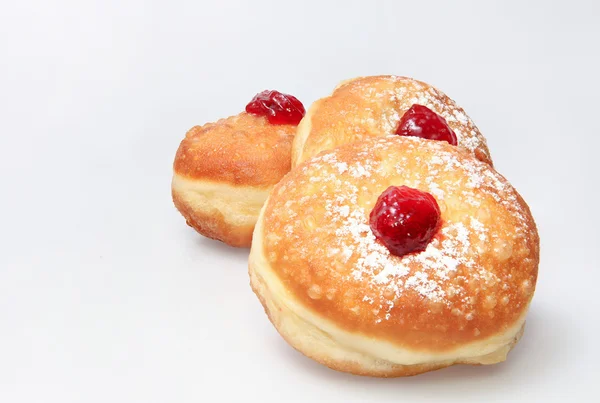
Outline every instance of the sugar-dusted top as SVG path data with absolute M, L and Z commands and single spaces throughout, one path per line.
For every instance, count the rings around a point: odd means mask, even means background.
M 294 142 L 293 161 L 294 166 L 322 151 L 331 149 L 338 146 L 371 137 L 385 136 L 395 132 L 402 116 L 412 105 L 419 104 L 427 107 L 444 118 L 457 136 L 458 146 L 468 151 L 484 162 L 492 163 L 486 140 L 462 108 L 440 90 L 426 83 L 406 77 L 387 75 L 361 77 L 341 83 L 330 96 L 320 99 L 310 108 L 299 127 L 297 136 Z
M 265 210 L 264 221 L 264 252 L 273 269 L 284 283 L 307 306 L 347 329 L 389 339 L 407 345 L 435 350 L 453 347 L 450 343 L 480 339 L 501 331 L 518 319 L 527 307 L 535 287 L 539 254 L 539 241 L 535 224 L 528 207 L 516 190 L 490 166 L 475 159 L 472 155 L 446 143 L 399 136 L 387 136 L 350 144 L 320 155 L 300 165 L 275 186 Z M 369 226 L 369 214 L 380 194 L 390 185 L 404 185 L 428 192 L 436 198 L 441 210 L 442 226 L 425 251 L 400 257 L 393 255 L 374 236 Z

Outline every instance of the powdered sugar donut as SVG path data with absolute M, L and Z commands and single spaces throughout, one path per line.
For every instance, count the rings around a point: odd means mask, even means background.
M 504 360 L 523 332 L 526 314 L 535 289 L 539 258 L 539 238 L 534 220 L 526 203 L 515 189 L 489 165 L 478 160 L 469 152 L 440 141 L 430 141 L 412 137 L 375 137 L 345 145 L 308 160 L 286 175 L 274 188 L 261 212 L 254 234 L 249 263 L 251 284 L 275 327 L 288 343 L 309 357 L 334 369 L 358 374 L 384 377 L 412 375 L 456 364 L 493 364 Z M 404 186 L 431 197 L 428 201 L 435 204 L 439 216 L 423 249 L 401 255 L 392 253 L 388 241 L 375 235 L 372 213 L 381 207 L 382 193 L 394 186 Z M 407 216 L 396 203 L 387 213 L 398 215 L 398 221 L 387 225 L 402 225 Z
M 414 105 L 425 106 L 443 119 L 454 133 L 459 147 L 471 153 L 480 160 L 492 165 L 492 161 L 485 139 L 474 123 L 456 103 L 441 91 L 426 83 L 405 77 L 389 75 L 381 75 L 356 78 L 342 82 L 330 95 L 313 103 L 300 123 L 292 148 L 292 167 L 322 151 L 331 149 L 341 145 L 371 137 L 378 137 L 395 133 L 405 114 Z

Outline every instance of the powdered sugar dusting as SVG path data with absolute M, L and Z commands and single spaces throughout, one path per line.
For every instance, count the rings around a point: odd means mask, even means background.
M 322 154 L 300 168 L 303 176 L 296 185 L 299 189 L 309 186 L 310 199 L 289 197 L 293 204 L 283 203 L 276 216 L 287 214 L 287 208 L 304 212 L 300 216 L 320 216 L 310 208 L 322 209 L 322 216 L 317 223 L 310 223 L 310 236 L 298 236 L 306 226 L 308 218 L 293 223 L 293 228 L 285 227 L 286 239 L 292 239 L 303 261 L 315 259 L 310 250 L 325 250 L 329 261 L 314 261 L 309 267 L 328 267 L 327 276 L 336 277 L 336 281 L 360 284 L 360 300 L 372 307 L 376 322 L 389 320 L 393 313 L 392 309 L 405 299 L 420 298 L 423 303 L 446 307 L 456 315 L 476 315 L 472 287 L 491 286 L 502 281 L 491 267 L 479 264 L 479 254 L 485 252 L 488 243 L 498 239 L 498 234 L 489 231 L 490 219 L 486 206 L 494 203 L 503 206 L 515 221 L 516 232 L 527 230 L 528 223 L 515 192 L 503 178 L 487 165 L 456 151 L 454 147 L 442 142 L 435 142 L 414 138 L 391 136 L 354 144 L 351 155 L 335 150 Z M 424 251 L 399 257 L 392 254 L 374 235 L 369 225 L 369 214 L 377 197 L 390 184 L 414 187 L 431 193 L 442 207 L 442 227 Z
M 401 82 L 410 87 L 412 85 L 415 90 L 412 97 L 407 98 L 405 88 L 401 88 L 392 95 L 392 100 L 400 102 L 402 109 L 407 109 L 414 104 L 418 104 L 423 105 L 431 109 L 444 118 L 451 126 L 457 136 L 458 144 L 468 150 L 473 151 L 479 147 L 485 146 L 485 140 L 469 117 L 465 113 L 456 103 L 439 90 L 431 86 L 424 86 L 411 79 L 403 77 L 396 77 L 395 80 Z
M 404 111 L 408 110 L 413 104 L 419 104 L 429 108 L 444 118 L 452 128 L 457 137 L 458 145 L 474 153 L 476 150 L 490 158 L 485 138 L 481 134 L 474 123 L 461 108 L 450 98 L 437 88 L 410 78 L 409 77 L 393 76 L 381 76 L 376 80 L 369 78 L 348 83 L 347 85 L 352 86 L 352 92 L 368 99 L 382 103 L 385 105 L 390 104 L 394 107 L 384 106 L 377 109 L 381 115 L 374 114 L 373 108 L 365 108 L 371 112 L 363 120 L 363 127 L 380 127 L 384 134 L 390 134 L 395 132 Z
M 447 222 L 440 232 L 440 236 L 434 239 L 423 252 L 399 257 L 392 255 L 386 247 L 376 239 L 368 223 L 369 212 L 356 204 L 360 189 L 351 183 L 344 183 L 337 187 L 336 197 L 326 201 L 326 214 L 337 228 L 336 233 L 337 247 L 344 251 L 344 261 L 353 256 L 354 268 L 349 276 L 358 281 L 366 279 L 375 289 L 384 286 L 392 291 L 392 297 L 397 298 L 410 289 L 425 298 L 434 301 L 449 304 L 444 290 L 440 285 L 440 280 L 448 280 L 453 278 L 459 267 L 474 268 L 475 264 L 469 253 L 471 233 L 478 234 L 484 229 L 473 220 L 474 226 L 460 222 Z M 431 192 L 439 199 L 443 199 L 443 192 L 435 179 L 440 170 L 454 169 L 462 164 L 449 153 L 441 153 L 429 162 L 429 174 L 425 180 Z M 334 154 L 327 154 L 313 163 L 325 162 L 339 172 L 361 172 L 362 177 L 369 177 L 377 170 L 367 158 L 359 163 L 338 162 Z M 478 183 L 485 181 L 474 167 L 469 172 L 469 178 Z M 331 180 L 327 174 L 315 177 L 310 181 Z M 401 163 L 395 166 L 398 171 L 403 169 Z M 467 198 L 473 205 L 478 202 Z

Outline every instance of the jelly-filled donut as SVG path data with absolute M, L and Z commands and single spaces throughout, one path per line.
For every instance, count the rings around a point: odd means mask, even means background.
M 515 189 L 489 165 L 476 159 L 471 153 L 442 141 L 425 140 L 417 137 L 389 136 L 370 138 L 324 152 L 293 169 L 273 189 L 261 212 L 254 234 L 249 262 L 250 283 L 272 323 L 289 344 L 307 356 L 333 369 L 363 375 L 387 377 L 412 375 L 457 364 L 493 364 L 503 361 L 522 334 L 528 309 L 536 286 L 539 258 L 539 239 L 535 222 L 526 203 Z
M 404 136 L 415 136 L 435 140 L 446 141 L 468 151 L 480 160 L 492 165 L 492 161 L 487 145 L 486 140 L 464 110 L 445 94 L 429 84 L 406 77 L 387 75 L 361 77 L 345 81 L 338 85 L 332 94 L 313 103 L 300 123 L 292 148 L 292 167 L 322 151 L 331 149 L 341 145 L 371 137 L 379 137 L 395 133 Z
M 174 203 L 189 225 L 203 235 L 237 247 L 249 247 L 258 214 L 271 189 L 290 169 L 291 146 L 297 125 L 305 111 L 301 103 L 294 97 L 274 91 L 265 91 L 257 95 L 247 106 L 245 112 L 211 123 L 191 128 L 179 146 L 174 161 L 171 189 Z

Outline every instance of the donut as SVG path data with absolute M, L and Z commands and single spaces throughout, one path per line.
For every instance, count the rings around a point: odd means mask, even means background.
M 488 149 L 486 140 L 474 123 L 456 103 L 441 91 L 429 84 L 406 77 L 387 75 L 361 77 L 344 81 L 337 86 L 331 95 L 315 101 L 310 107 L 299 125 L 292 149 L 292 167 L 321 152 L 348 143 L 372 137 L 379 137 L 398 132 L 402 125 L 407 129 L 418 129 L 409 134 L 405 129 L 403 135 L 413 135 L 432 139 L 428 135 L 436 136 L 441 125 L 432 126 L 430 133 L 424 133 L 418 123 L 423 114 L 413 113 L 415 108 L 427 109 L 430 114 L 436 116 L 451 134 L 457 146 L 470 152 L 478 159 L 492 165 L 492 160 Z
M 274 187 L 261 211 L 255 230 L 249 258 L 250 283 L 274 327 L 290 345 L 308 357 L 335 370 L 361 375 L 383 377 L 409 376 L 458 364 L 486 365 L 502 362 L 523 333 L 526 316 L 535 290 L 539 260 L 539 235 L 528 205 L 508 181 L 488 164 L 476 159 L 471 152 L 444 142 L 390 135 L 383 137 L 371 137 L 321 153 L 297 166 Z
M 298 123 L 304 114 L 304 107 L 295 97 L 275 91 L 263 91 L 255 96 L 246 107 L 246 111 L 202 126 L 194 126 L 188 131 L 178 147 L 174 160 L 171 187 L 172 198 L 175 206 L 184 217 L 188 225 L 204 236 L 221 241 L 234 247 L 250 247 L 252 234 L 259 212 L 271 189 L 291 168 L 291 145 Z

